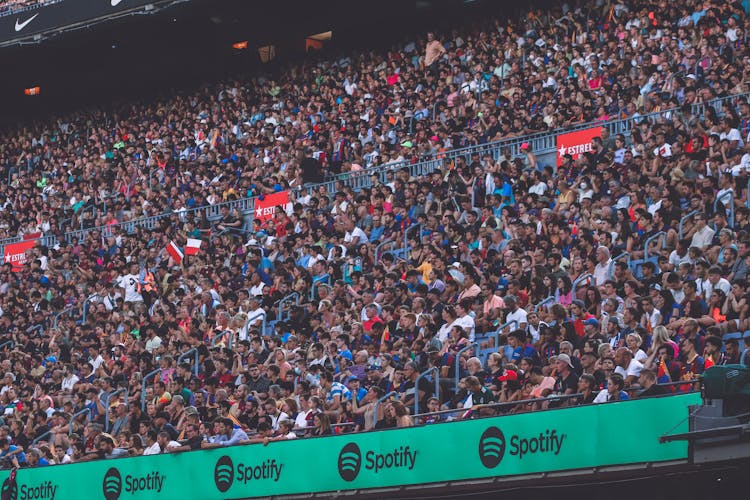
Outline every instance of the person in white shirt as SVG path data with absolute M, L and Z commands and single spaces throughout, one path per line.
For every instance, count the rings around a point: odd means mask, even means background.
M 457 317 L 451 326 L 461 326 L 468 334 L 470 343 L 473 342 L 475 337 L 475 323 L 473 317 L 469 315 L 471 304 L 471 299 L 465 299 L 456 304 L 456 311 Z
M 615 352 L 615 373 L 620 374 L 625 381 L 626 387 L 638 380 L 638 378 L 643 367 L 642 363 L 634 359 L 634 353 L 625 347 L 620 347 Z
M 75 385 L 79 382 L 79 378 L 73 371 L 72 365 L 66 364 L 64 370 L 64 376 L 61 384 L 61 388 L 64 393 L 72 393 Z
M 704 286 L 704 299 L 708 302 L 714 290 L 720 289 L 723 292 L 725 297 L 728 296 L 731 290 L 731 285 L 729 281 L 721 277 L 721 268 L 717 266 L 712 266 L 708 272 L 708 282 Z
M 661 133 L 657 133 L 657 147 L 653 151 L 653 155 L 656 157 L 661 157 L 666 158 L 672 156 L 672 152 L 671 145 L 666 142 L 664 133 L 660 132 Z
M 642 339 L 640 335 L 636 333 L 631 333 L 626 336 L 626 344 L 630 352 L 634 353 L 634 360 L 642 364 L 648 356 L 640 347 L 642 343 Z
M 606 281 L 611 278 L 611 265 L 610 250 L 605 246 L 598 246 L 596 253 L 597 263 L 594 269 L 595 286 L 599 287 L 603 286 Z
M 514 321 L 517 323 L 511 328 L 525 330 L 528 325 L 528 316 L 526 311 L 518 306 L 516 297 L 508 294 L 504 299 L 505 304 L 509 311 L 505 319 L 506 323 Z
M 726 118 L 721 122 L 721 127 L 720 140 L 728 139 L 730 145 L 730 149 L 735 149 L 739 147 L 743 147 L 744 145 L 741 135 L 738 129 L 732 128 L 730 119 Z
M 614 373 L 608 379 L 607 388 L 599 392 L 593 402 L 597 404 L 600 403 L 620 401 L 629 399 L 627 394 L 623 389 L 625 385 L 623 378 L 620 374 Z
M 356 226 L 352 220 L 347 219 L 343 224 L 346 231 L 344 239 L 345 244 L 350 247 L 365 243 L 368 243 L 368 238 L 365 232 L 360 228 Z
M 702 250 L 709 246 L 711 243 L 715 234 L 715 231 L 707 225 L 707 223 L 705 214 L 696 214 L 693 219 L 696 226 L 695 234 L 693 234 L 690 246 L 694 246 L 699 248 Z
M 311 416 L 309 421 L 313 421 L 312 420 L 311 414 L 317 413 L 319 410 L 315 409 L 310 406 L 310 395 L 301 395 L 298 400 L 300 410 L 295 419 L 294 427 L 297 429 L 304 429 L 308 427 L 308 416 Z
M 139 264 L 136 262 L 131 262 L 129 267 L 130 273 L 119 277 L 117 281 L 118 286 L 124 290 L 124 302 L 129 303 L 143 302 L 143 298 L 140 292 L 140 287 Z
M 149 430 L 146 436 L 147 446 L 144 450 L 143 455 L 145 456 L 150 455 L 161 454 L 161 448 L 157 440 L 157 434 L 155 430 Z
M 89 362 L 92 367 L 95 373 L 104 362 L 103 357 L 99 353 L 98 346 L 89 346 L 89 353 L 90 357 Z

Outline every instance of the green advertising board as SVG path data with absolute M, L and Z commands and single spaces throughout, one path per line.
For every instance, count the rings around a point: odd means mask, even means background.
M 12 500 L 103 498 L 107 500 L 159 498 L 184 499 L 238 498 L 387 487 L 575 469 L 607 465 L 687 459 L 687 444 L 683 442 L 659 443 L 658 438 L 666 433 L 687 431 L 687 405 L 700 404 L 700 394 L 683 395 L 439 424 L 413 428 L 279 442 L 146 457 L 139 457 L 19 470 L 14 483 L 9 481 L 7 470 L 0 473 L 3 497 Z

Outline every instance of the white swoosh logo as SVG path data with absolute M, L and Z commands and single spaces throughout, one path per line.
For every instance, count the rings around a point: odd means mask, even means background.
M 24 29 L 32 20 L 36 18 L 39 14 L 37 13 L 22 23 L 19 23 L 18 19 L 16 20 L 15 27 L 15 31 L 18 32 Z
M 120 4 L 122 0 L 111 0 L 111 6 L 114 7 L 115 7 Z

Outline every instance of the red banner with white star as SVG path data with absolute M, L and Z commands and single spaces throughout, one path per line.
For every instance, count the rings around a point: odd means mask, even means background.
M 255 210 L 254 218 L 263 222 L 267 221 L 267 220 L 275 217 L 276 207 L 280 206 L 283 208 L 290 202 L 289 197 L 289 191 L 285 191 L 261 196 L 255 199 L 254 212 Z
M 602 131 L 602 127 L 593 127 L 593 128 L 562 134 L 556 136 L 557 154 L 557 166 L 562 166 L 565 155 L 570 154 L 574 160 L 582 154 L 592 151 L 591 140 L 596 137 L 601 137 Z
M 18 272 L 22 269 L 26 262 L 26 252 L 35 246 L 37 240 L 25 240 L 20 242 L 11 244 L 5 245 L 4 250 L 4 263 L 11 263 L 13 272 Z

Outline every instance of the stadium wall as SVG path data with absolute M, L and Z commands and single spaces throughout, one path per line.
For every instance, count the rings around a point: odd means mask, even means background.
M 431 425 L 412 428 L 278 442 L 266 446 L 250 445 L 172 454 L 129 458 L 20 470 L 12 482 L 7 471 L 1 473 L 3 498 L 26 500 L 33 498 L 61 499 L 103 498 L 107 500 L 149 498 L 207 499 L 212 498 L 245 498 L 367 490 L 401 486 L 504 477 L 614 465 L 687 460 L 689 446 L 683 441 L 661 444 L 659 436 L 688 431 L 688 406 L 702 403 L 699 393 L 672 396 Z M 639 430 L 625 437 L 614 429 L 623 422 L 630 422 Z

